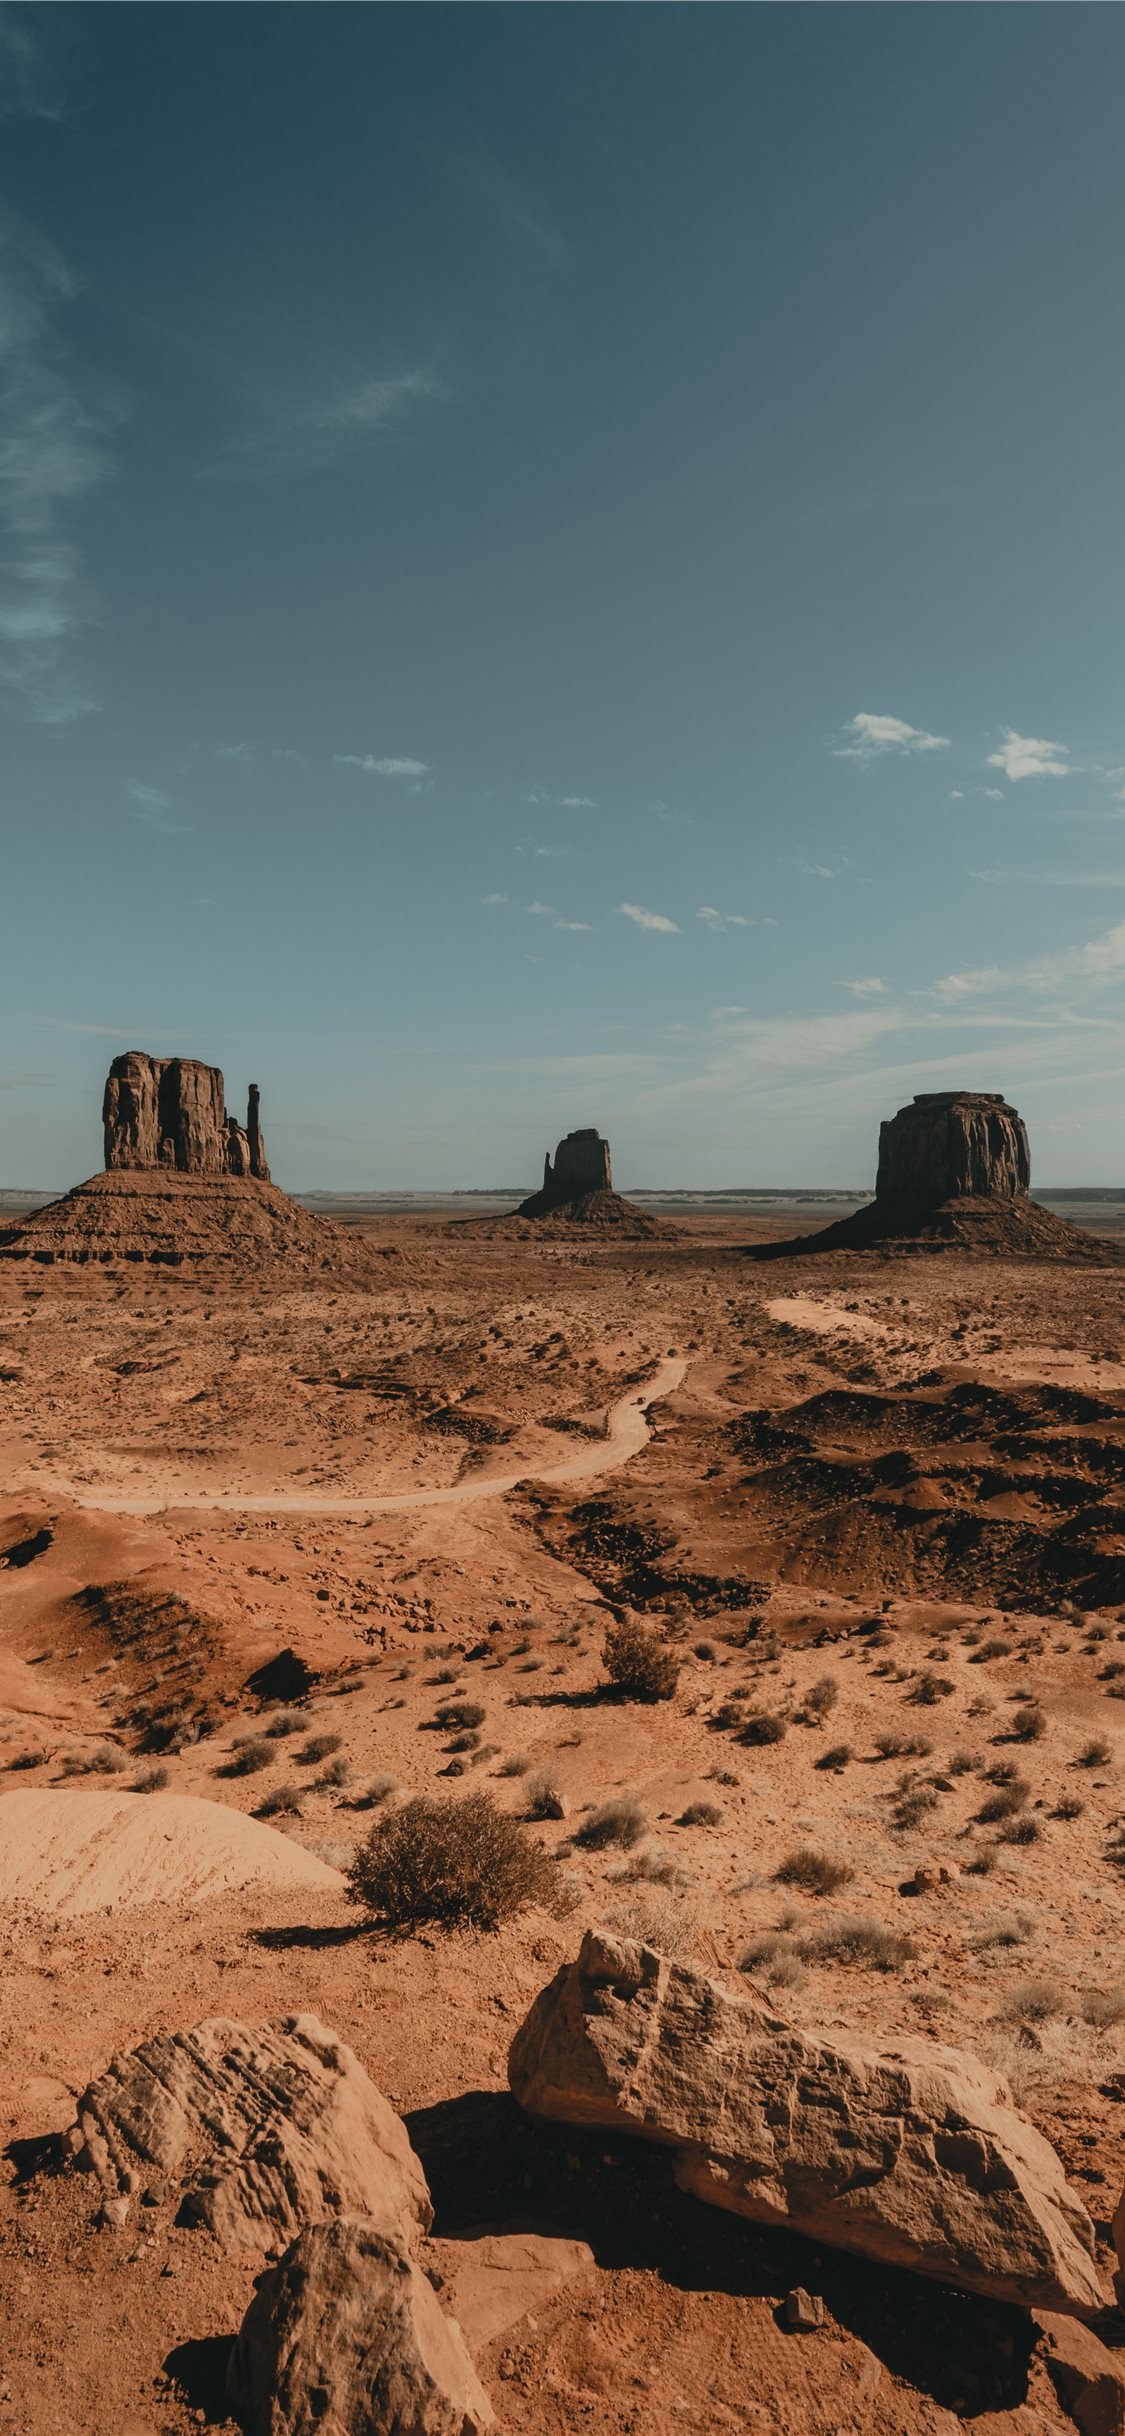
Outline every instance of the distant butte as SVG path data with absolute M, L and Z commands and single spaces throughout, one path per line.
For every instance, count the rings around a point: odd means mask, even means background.
M 1000 1095 L 969 1090 L 920 1094 L 881 1125 L 875 1198 L 850 1216 L 813 1235 L 754 1248 L 757 1259 L 894 1245 L 976 1250 L 1018 1256 L 1106 1261 L 1117 1256 L 1102 1242 L 1030 1200 L 1030 1159 L 1027 1130 L 1016 1109 Z
M 357 1248 L 341 1228 L 304 1210 L 271 1182 L 261 1129 L 259 1088 L 251 1084 L 246 1126 L 227 1116 L 222 1071 L 191 1058 L 158 1059 L 132 1050 L 112 1062 L 102 1107 L 105 1169 L 15 1227 L 0 1230 L 0 1257 L 37 1263 L 146 1264 L 190 1270 L 252 1263 L 305 1271 L 356 1266 Z
M 660 1221 L 613 1190 L 609 1142 L 592 1127 L 572 1131 L 558 1144 L 553 1163 L 549 1153 L 545 1157 L 543 1187 L 519 1206 L 516 1216 L 541 1221 L 546 1219 L 591 1228 L 619 1227 L 636 1234 L 655 1234 L 662 1231 Z

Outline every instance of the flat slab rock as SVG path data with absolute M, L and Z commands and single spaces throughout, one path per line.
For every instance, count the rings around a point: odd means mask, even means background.
M 1067 2183 L 1055 2151 L 1016 2110 L 1005 2083 L 970 2054 L 912 2037 L 883 2046 L 842 2033 L 829 2040 L 781 2020 L 753 1997 L 731 1995 L 718 1981 L 670 1963 L 651 1948 L 591 1931 L 578 1955 L 540 1995 L 512 2044 L 508 2079 L 519 2102 L 533 2115 L 627 2132 L 676 2149 L 676 2182 L 699 2198 L 757 2221 L 786 2225 L 822 2242 L 1019 2305 L 1081 2315 L 1104 2307 L 1090 2217 Z
M 65 2144 L 76 2163 L 99 2177 L 106 2223 L 123 2223 L 131 2196 L 153 2180 L 181 2189 L 180 2219 L 207 2227 L 226 2249 L 284 2247 L 305 2227 L 342 2214 L 371 2217 L 407 2238 L 416 2229 L 427 2230 L 433 2215 L 425 2175 L 398 2117 L 348 2048 L 312 2014 L 277 2019 L 255 2029 L 217 2016 L 188 2031 L 162 2032 L 110 2065 L 85 2091 Z
M 302 2233 L 279 2264 L 262 2275 L 232 2352 L 227 2379 L 227 2401 L 248 2436 L 482 2436 L 493 2424 L 493 2413 L 456 2323 L 445 2316 L 431 2287 L 399 2241 L 380 2224 L 340 2218 Z

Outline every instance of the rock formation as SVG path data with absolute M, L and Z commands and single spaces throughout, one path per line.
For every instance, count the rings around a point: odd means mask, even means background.
M 512 2044 L 508 2077 L 518 2101 L 533 2115 L 631 2133 L 676 2150 L 675 2180 L 696 2197 L 761 2222 L 786 2225 L 816 2240 L 1016 2304 L 1081 2315 L 1105 2306 L 1096 2270 L 1094 2229 L 1054 2150 L 1016 2110 L 1005 2083 L 971 2055 L 916 2037 L 885 2045 L 840 2030 L 830 2037 L 786 2023 L 751 1996 L 733 1997 L 719 1981 L 670 1963 L 649 1947 L 588 1931 L 578 1956 L 540 1995 Z
M 260 1123 L 258 1085 L 251 1084 L 246 1127 L 226 1115 L 224 1081 L 221 1071 L 190 1058 L 157 1059 L 132 1050 L 114 1060 L 106 1084 L 103 1104 L 104 1154 L 106 1171 L 169 1169 L 195 1175 L 231 1174 L 269 1180 Z
M 494 2425 L 493 2414 L 456 2322 L 444 2315 L 433 2290 L 387 2222 L 349 2219 L 318 2226 L 299 2235 L 278 2265 L 262 2274 L 232 2351 L 227 2376 L 227 2402 L 248 2436 L 481 2436 Z
M 362 2215 L 399 2228 L 428 2228 L 432 2213 L 425 2177 L 402 2124 L 349 2049 L 312 2014 L 277 2019 L 255 2030 L 223 2017 L 206 2020 L 189 2032 L 162 2032 L 112 2063 L 84 2092 L 66 2146 L 77 2164 L 97 2174 L 110 2223 L 123 2219 L 131 2196 L 151 2176 L 180 2186 L 182 2219 L 208 2228 L 226 2250 L 287 2243 L 305 2227 L 342 2214 Z
M 876 1202 L 918 1209 L 932 1208 L 957 1195 L 993 1196 L 1011 1200 L 1027 1194 L 1031 1178 L 1027 1131 L 1016 1110 L 998 1094 L 970 1092 L 938 1092 L 918 1095 L 880 1128 Z
M 592 1127 L 570 1132 L 558 1145 L 553 1164 L 549 1152 L 545 1157 L 541 1197 L 553 1206 L 576 1199 L 588 1193 L 613 1189 L 609 1143 Z

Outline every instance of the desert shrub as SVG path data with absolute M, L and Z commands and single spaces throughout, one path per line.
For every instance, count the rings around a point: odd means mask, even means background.
M 399 1780 L 390 1775 L 384 1774 L 371 1778 L 366 1785 L 353 1796 L 353 1805 L 358 1808 L 376 1808 L 398 1790 Z
M 785 1737 L 787 1730 L 787 1720 L 777 1712 L 760 1711 L 751 1713 L 744 1718 L 738 1736 L 739 1742 L 750 1747 L 775 1744 Z
M 1066 1822 L 1071 1821 L 1084 1813 L 1086 1806 L 1085 1802 L 1079 1797 L 1071 1795 L 1064 1795 L 1058 1800 L 1051 1814 L 1054 1819 Z
M 642 1883 L 670 1888 L 686 1886 L 690 1881 L 674 1857 L 657 1845 L 644 1845 L 626 1859 L 607 1870 L 607 1878 L 614 1883 Z
M 976 1815 L 978 1824 L 988 1825 L 1011 1819 L 1026 1806 L 1029 1791 L 1023 1782 L 1013 1784 L 1000 1786 L 984 1800 Z
M 501 1760 L 498 1773 L 502 1778 L 518 1778 L 527 1774 L 531 1766 L 530 1756 L 522 1752 L 516 1752 L 508 1755 Z
M 977 1756 L 966 1749 L 958 1749 L 952 1753 L 948 1763 L 948 1772 L 950 1776 L 957 1777 L 973 1771 L 978 1763 Z
M 150 1793 L 164 1789 L 170 1781 L 170 1770 L 162 1764 L 155 1764 L 141 1770 L 134 1780 L 132 1790 L 143 1793 Z
M 301 1788 L 293 1784 L 284 1783 L 272 1786 L 257 1806 L 256 1815 L 263 1818 L 298 1815 L 301 1807 Z
M 1034 1935 L 1034 1924 L 1026 1914 L 1019 1913 L 999 1918 L 988 1924 L 969 1941 L 971 1950 L 981 1952 L 996 1949 L 1006 1950 L 1016 1948 L 1030 1942 Z
M 484 1723 L 487 1712 L 481 1703 L 468 1700 L 456 1700 L 442 1704 L 437 1713 L 437 1724 L 443 1730 L 447 1731 L 476 1729 Z
M 838 1772 L 845 1768 L 853 1756 L 853 1748 L 848 1742 L 830 1745 L 817 1759 L 815 1765 L 819 1771 Z
M 324 1732 L 310 1736 L 297 1755 L 299 1762 L 304 1765 L 313 1765 L 329 1758 L 342 1748 L 343 1737 L 338 1733 Z
M 714 1662 L 717 1654 L 713 1642 L 704 1639 L 696 1641 L 693 1646 L 694 1656 L 705 1662 Z
M 338 1755 L 330 1760 L 316 1781 L 317 1790 L 330 1790 L 342 1788 L 351 1780 L 351 1765 L 343 1755 Z
M 1102 1767 L 1108 1764 L 1112 1755 L 1112 1747 L 1106 1740 L 1098 1738 L 1090 1741 L 1075 1756 L 1074 1765 L 1086 1768 Z
M 809 1687 L 804 1696 L 803 1705 L 807 1712 L 819 1718 L 826 1716 L 836 1704 L 839 1698 L 839 1686 L 835 1678 L 828 1673 L 820 1677 Z
M 955 1687 L 952 1679 L 940 1675 L 931 1669 L 924 1669 L 917 1676 L 910 1696 L 913 1702 L 920 1705 L 933 1705 L 952 1694 Z
M 888 1929 L 869 1917 L 842 1918 L 812 1932 L 799 1941 L 797 1950 L 801 1958 L 810 1961 L 829 1961 L 890 1971 L 913 1959 L 916 1949 L 909 1938 Z
M 628 1894 L 617 1898 L 605 1913 L 606 1925 L 618 1935 L 651 1947 L 672 1961 L 687 1961 L 694 1952 L 699 1924 L 698 1907 L 683 1895 L 655 1887 L 637 1887 Z
M 974 1655 L 973 1663 L 978 1663 L 1007 1656 L 1012 1654 L 1012 1642 L 993 1635 L 979 1643 Z
M 348 1896 L 381 1925 L 403 1931 L 432 1923 L 444 1928 L 494 1929 L 532 1904 L 558 1908 L 563 1890 L 557 1864 L 520 1823 L 497 1809 L 489 1793 L 477 1792 L 447 1802 L 419 1795 L 377 1820 L 365 1841 L 356 1848 L 346 1873 Z
M 1125 2020 L 1125 1987 L 1118 1985 L 1102 1991 L 1092 1991 L 1082 2000 L 1081 2009 L 1082 2018 L 1089 2026 L 1101 2029 L 1115 2026 Z
M 235 1745 L 221 1773 L 233 1777 L 240 1777 L 256 1773 L 273 1764 L 276 1754 L 271 1742 L 265 1736 L 249 1736 Z
M 890 1822 L 894 1828 L 901 1831 L 909 1831 L 916 1827 L 937 1805 L 939 1797 L 935 1789 L 929 1786 L 913 1786 L 899 1796 Z
M 1026 1796 L 1030 1791 L 1030 1784 L 1023 1776 L 1016 1760 L 1004 1758 L 990 1764 L 984 1773 L 987 1782 L 997 1786 L 1012 1786 L 1020 1788 Z
M 126 1765 L 125 1757 L 115 1745 L 101 1744 L 91 1749 L 69 1751 L 62 1760 L 62 1773 L 66 1776 L 90 1774 L 108 1774 L 121 1772 Z
M 482 1739 L 479 1730 L 471 1727 L 456 1733 L 447 1746 L 449 1753 L 460 1754 L 479 1751 Z
M 676 1822 L 682 1826 L 717 1826 L 722 1823 L 724 1814 L 719 1806 L 704 1799 L 700 1799 L 689 1804 Z
M 603 1651 L 603 1662 L 609 1679 L 628 1697 L 648 1703 L 671 1698 L 676 1690 L 679 1674 L 679 1659 L 662 1636 L 648 1629 L 635 1618 L 626 1617 L 607 1630 Z
M 615 1845 L 628 1849 L 638 1842 L 645 1828 L 643 1813 L 635 1800 L 624 1795 L 611 1798 L 591 1811 L 575 1832 L 574 1842 L 585 1849 L 600 1850 Z
M 717 1765 L 707 1771 L 708 1778 L 723 1786 L 736 1787 L 741 1783 L 738 1773 Z
M 1011 1720 L 1010 1730 L 1014 1738 L 1020 1741 L 1027 1742 L 1041 1738 L 1046 1730 L 1046 1719 L 1044 1713 L 1037 1703 L 1029 1702 L 1016 1710 Z
M 549 1770 L 541 1770 L 532 1777 L 528 1790 L 527 1816 L 534 1820 L 560 1819 L 565 1816 L 566 1809 L 565 1798 L 554 1774 Z
M 1017 2022 L 1031 2023 L 1047 2020 L 1062 2010 L 1063 1997 L 1058 1985 L 1050 1979 L 1040 1978 L 1019 1983 L 1009 1994 L 1002 2008 L 1002 2018 Z
M 286 1737 L 301 1730 L 304 1722 L 299 1713 L 291 1709 L 283 1709 L 272 1714 L 264 1724 L 263 1731 L 269 1737 L 275 1739 Z
M 1000 1842 L 1013 1846 L 1024 1846 L 1040 1841 L 1042 1834 L 1042 1828 L 1038 1820 L 1029 1814 L 1025 1814 L 1008 1821 L 1000 1831 Z
M 852 1880 L 855 1874 L 851 1866 L 807 1846 L 796 1848 L 780 1865 L 774 1873 L 778 1883 L 801 1888 L 805 1892 L 818 1895 L 831 1894 Z

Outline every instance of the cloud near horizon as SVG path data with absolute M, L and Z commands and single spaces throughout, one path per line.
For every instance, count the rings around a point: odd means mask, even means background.
M 679 933 L 680 926 L 669 918 L 638 904 L 623 902 L 615 910 L 643 930 L 666 934 Z
M 1026 737 L 1009 727 L 1004 732 L 1004 742 L 1001 748 L 988 756 L 987 767 L 1003 769 L 1010 782 L 1040 775 L 1067 776 L 1072 774 L 1068 748 L 1042 738 Z
M 892 715 L 859 713 L 844 724 L 848 741 L 832 748 L 834 757 L 872 760 L 889 752 L 913 754 L 951 748 L 951 739 L 915 727 Z

